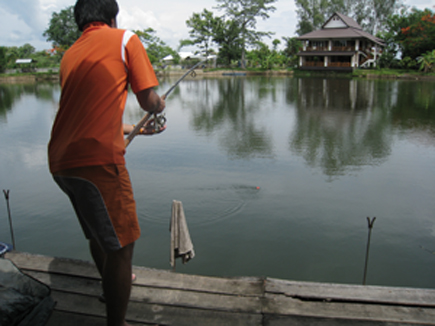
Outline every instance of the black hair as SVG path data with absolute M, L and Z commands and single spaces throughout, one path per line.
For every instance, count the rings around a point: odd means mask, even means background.
M 84 25 L 94 22 L 102 22 L 109 25 L 111 24 L 111 20 L 116 18 L 119 11 L 119 8 L 116 0 L 77 0 L 74 9 L 74 17 L 80 31 L 83 31 Z

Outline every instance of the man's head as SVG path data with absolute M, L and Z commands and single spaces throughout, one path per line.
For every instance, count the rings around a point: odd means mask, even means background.
M 74 8 L 74 12 L 75 20 L 77 24 L 80 31 L 83 31 L 84 26 L 92 22 L 102 22 L 107 24 L 110 26 L 112 22 L 116 17 L 119 11 L 118 5 L 116 0 L 77 0 Z

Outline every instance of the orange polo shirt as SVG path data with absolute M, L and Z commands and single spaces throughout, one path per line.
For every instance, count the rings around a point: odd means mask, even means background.
M 62 60 L 60 70 L 61 94 L 59 109 L 54 122 L 48 148 L 49 164 L 51 173 L 72 168 L 97 165 L 118 164 L 125 164 L 124 154 L 125 150 L 122 121 L 129 84 L 134 93 L 157 86 L 158 82 L 146 52 L 138 37 L 130 31 L 112 28 L 102 23 L 93 23 L 83 31 L 82 35 L 65 54 Z

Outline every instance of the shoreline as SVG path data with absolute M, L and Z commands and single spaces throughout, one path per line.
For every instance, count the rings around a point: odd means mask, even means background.
M 400 75 L 398 74 L 371 74 L 371 73 L 356 75 L 349 73 L 302 72 L 290 70 L 249 71 L 235 70 L 228 69 L 228 70 L 205 71 L 201 69 L 195 69 L 193 77 L 223 77 L 221 78 L 230 77 L 266 76 L 275 77 L 340 77 L 351 78 L 374 79 L 406 80 L 425 81 L 435 81 L 435 76 L 417 75 L 406 73 Z M 33 74 L 11 75 L 4 75 L 0 76 L 0 84 L 13 83 L 49 82 L 56 82 L 60 79 L 58 73 L 53 73 L 51 74 Z M 168 71 L 156 70 L 156 76 L 161 77 L 182 76 L 185 72 L 185 70 L 172 70 Z

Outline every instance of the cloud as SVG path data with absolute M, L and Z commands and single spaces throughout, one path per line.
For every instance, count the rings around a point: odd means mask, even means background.
M 176 48 L 180 40 L 189 37 L 188 30 L 185 22 L 195 13 L 201 12 L 205 9 L 213 11 L 220 15 L 225 12 L 214 9 L 219 3 L 215 0 L 191 0 L 184 2 L 177 0 L 169 0 L 150 2 L 145 2 L 141 0 L 118 0 L 120 11 L 118 22 L 120 28 L 142 30 L 150 27 L 156 30 L 156 35 L 172 48 Z M 47 28 L 53 12 L 59 12 L 67 7 L 75 4 L 75 0 L 1 0 L 0 15 L 2 19 L 2 27 L 0 31 L 0 45 L 7 46 L 21 46 L 26 43 L 30 43 L 38 50 L 47 49 L 51 46 L 42 35 Z M 284 1 L 275 1 L 274 6 L 278 9 L 270 14 L 270 18 L 264 21 L 260 19 L 256 22 L 259 30 L 276 32 L 270 40 L 263 40 L 268 44 L 275 38 L 281 39 L 282 36 L 292 37 L 297 24 L 294 1 L 288 0 Z M 435 10 L 433 0 L 405 0 L 407 4 L 421 9 L 428 8 Z

